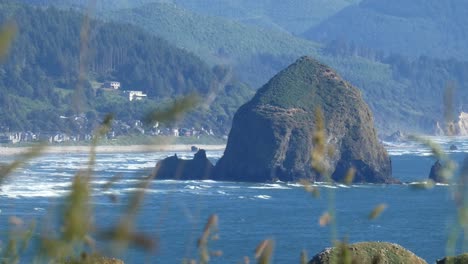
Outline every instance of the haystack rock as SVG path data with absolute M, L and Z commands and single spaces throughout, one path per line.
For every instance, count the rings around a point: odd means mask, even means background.
M 399 182 L 391 177 L 391 161 L 386 151 L 378 141 L 371 112 L 357 89 L 342 79 L 330 68 L 309 57 L 302 57 L 273 78 L 257 92 L 253 99 L 241 107 L 235 115 L 224 155 L 217 163 L 213 176 L 215 180 L 266 182 L 278 180 L 285 181 L 296 181 L 304 178 L 313 181 L 323 181 L 323 176 L 315 173 L 311 166 L 311 153 L 314 149 L 313 136 L 316 130 L 316 109 L 321 109 L 325 118 L 327 139 L 328 144 L 335 149 L 328 161 L 330 165 L 333 180 L 342 181 L 350 167 L 357 169 L 353 182 L 387 183 Z

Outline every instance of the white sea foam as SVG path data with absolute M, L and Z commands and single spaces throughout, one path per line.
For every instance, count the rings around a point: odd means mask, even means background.
M 299 183 L 287 183 L 287 186 L 294 187 L 299 187 L 303 188 L 305 186 L 303 184 Z
M 372 188 L 372 186 L 367 184 L 366 185 L 362 184 L 357 184 L 355 185 L 351 185 L 351 187 L 356 188 Z
M 239 189 L 242 187 L 240 186 L 226 186 L 222 185 L 224 186 L 219 186 L 220 188 L 229 189 Z
M 158 180 L 156 181 L 155 182 L 155 183 L 160 184 L 176 184 L 185 183 L 177 180 Z
M 334 185 L 328 184 L 330 183 L 322 182 L 317 182 L 312 185 L 312 186 L 316 187 L 325 188 L 337 189 L 338 187 Z
M 396 156 L 401 155 L 409 155 L 426 156 L 433 155 L 429 147 L 419 142 L 415 141 L 407 141 L 405 142 L 383 142 L 386 148 L 390 155 Z M 429 140 L 435 143 L 441 147 L 444 151 L 451 152 L 468 152 L 468 137 L 455 137 L 433 136 L 425 136 L 424 138 Z M 457 148 L 457 150 L 450 151 L 449 149 L 451 145 L 455 145 Z
M 267 200 L 273 198 L 271 196 L 267 195 L 257 195 L 253 197 L 255 197 L 255 198 Z
M 193 190 L 197 190 L 204 189 L 204 187 L 195 185 L 187 185 L 183 188 Z
M 351 188 L 351 186 L 343 184 L 336 184 L 337 187 L 344 188 Z
M 211 180 L 201 180 L 201 182 L 206 183 L 218 183 L 218 182 Z
M 35 198 L 42 197 L 46 198 L 55 197 L 59 197 L 64 195 L 69 192 L 65 190 L 61 191 L 57 190 L 53 191 L 47 190 L 42 190 L 28 191 L 22 190 L 20 191 L 12 190 L 6 193 L 0 193 L 0 196 L 4 196 L 4 197 L 16 199 L 27 198 Z
M 265 184 L 261 186 L 255 186 L 247 187 L 250 189 L 292 189 L 288 187 L 283 185 L 277 184 Z

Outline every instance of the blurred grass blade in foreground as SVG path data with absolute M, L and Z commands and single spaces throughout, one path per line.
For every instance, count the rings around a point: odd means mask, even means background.
M 163 110 L 155 110 L 145 116 L 144 121 L 147 124 L 153 124 L 157 122 L 165 123 L 169 123 L 175 121 L 188 111 L 192 109 L 198 105 L 199 101 L 199 97 L 195 94 L 191 94 L 180 99 L 175 100 L 173 104 L 169 107 Z
M 16 24 L 15 24 L 11 22 L 3 26 L 2 27 L 0 31 L 0 61 L 6 58 L 7 55 L 10 47 L 16 34 L 17 30 Z
M 274 245 L 274 241 L 272 240 L 263 240 L 257 247 L 255 251 L 255 255 L 258 264 L 267 264 L 271 263 L 271 261 L 273 253 Z
M 39 156 L 43 151 L 45 147 L 45 145 L 44 144 L 40 144 L 32 147 L 28 149 L 28 151 L 21 155 L 12 162 L 12 163 L 4 165 L 0 165 L 0 186 L 4 181 L 13 171 L 27 163 L 30 160 Z
M 369 215 L 368 219 L 373 220 L 379 217 L 387 207 L 387 205 L 385 204 L 380 204 L 374 208 Z

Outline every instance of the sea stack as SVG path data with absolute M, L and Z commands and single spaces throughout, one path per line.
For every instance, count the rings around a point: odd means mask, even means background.
M 311 165 L 311 154 L 314 148 L 313 135 L 317 131 L 315 109 L 322 109 L 325 121 L 327 141 L 334 150 L 328 161 L 330 165 L 332 180 L 342 181 L 350 168 L 355 168 L 356 172 L 353 182 L 386 183 L 394 183 L 399 182 L 391 177 L 391 161 L 385 149 L 378 141 L 371 112 L 357 89 L 345 81 L 332 69 L 310 57 L 303 57 L 274 77 L 257 92 L 253 99 L 241 107 L 235 114 L 224 156 L 220 159 L 215 167 L 213 178 L 219 180 L 256 182 L 283 181 L 296 181 L 302 179 L 317 181 L 323 180 L 323 176 L 314 172 Z
M 432 166 L 429 175 L 429 179 L 430 179 L 437 183 L 448 183 L 447 180 L 442 174 L 443 167 L 439 160 L 437 160 Z
M 201 149 L 193 156 L 195 157 L 191 160 L 185 160 L 180 158 L 175 155 L 164 159 L 158 162 L 155 169 L 155 178 L 160 180 L 164 179 L 187 180 L 202 180 L 209 179 L 212 174 L 213 166 L 211 162 L 207 158 L 205 150 Z

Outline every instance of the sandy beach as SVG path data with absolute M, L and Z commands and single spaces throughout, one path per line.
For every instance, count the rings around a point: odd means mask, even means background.
M 165 151 L 171 152 L 176 151 L 191 151 L 191 147 L 195 146 L 201 149 L 210 150 L 224 150 L 226 145 L 193 145 L 173 144 L 171 145 L 139 145 L 117 146 L 106 145 L 97 147 L 97 153 L 129 153 L 142 152 Z M 42 152 L 48 154 L 73 153 L 90 153 L 90 146 L 58 146 L 47 146 Z M 0 147 L 0 156 L 8 156 L 21 154 L 27 152 L 31 147 Z

